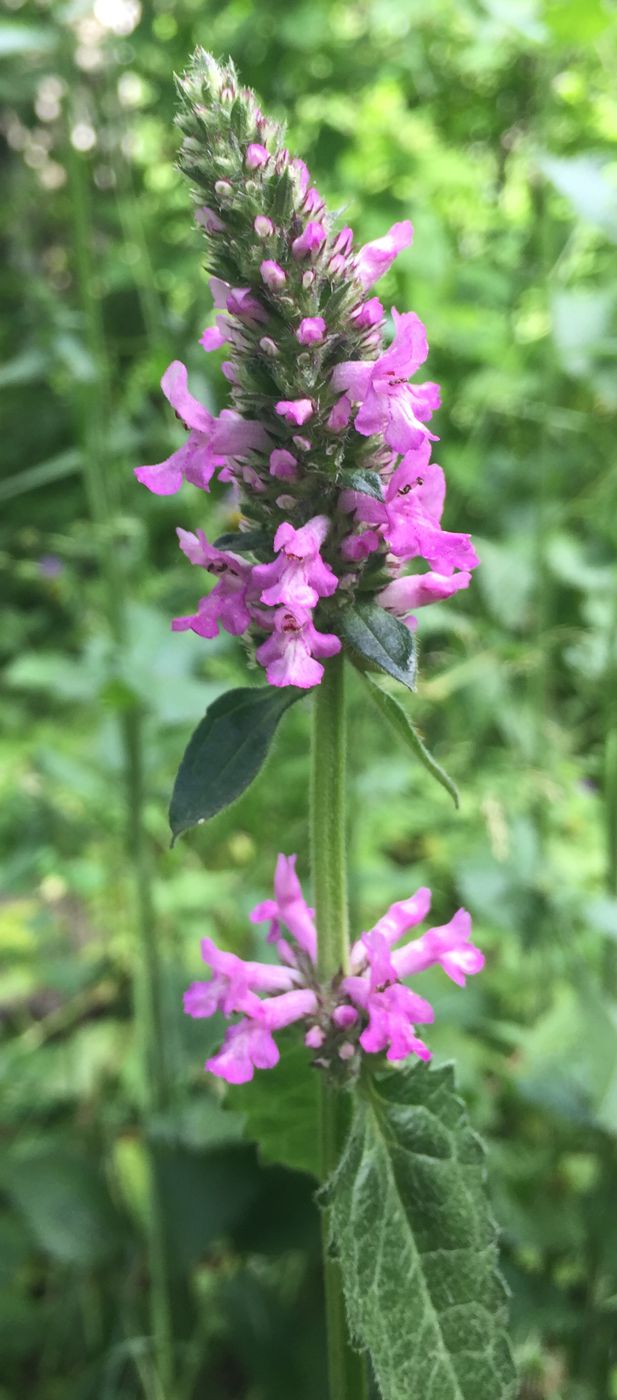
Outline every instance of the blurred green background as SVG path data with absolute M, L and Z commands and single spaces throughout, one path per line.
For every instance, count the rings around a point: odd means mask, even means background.
M 609 1400 L 617 1395 L 617 1170 L 617 641 L 615 409 L 616 405 L 617 13 L 608 0 L 267 0 L 72 0 L 7 0 L 1 22 L 3 326 L 0 570 L 2 581 L 0 1000 L 1 1021 L 0 1397 L 36 1400 L 322 1400 L 324 1384 L 318 1229 L 312 1182 L 314 1083 L 291 1044 L 279 1069 L 223 1100 L 200 1068 L 220 1029 L 181 1016 L 181 989 L 200 973 L 199 938 L 206 933 L 244 954 L 259 947 L 246 914 L 269 890 L 276 851 L 299 851 L 305 877 L 308 704 L 288 715 L 268 770 L 237 806 L 169 850 L 166 805 L 186 737 L 212 698 L 248 675 L 238 642 L 169 634 L 169 616 L 193 609 L 199 589 L 175 542 L 174 525 L 220 532 L 230 521 L 225 491 L 155 499 L 134 482 L 132 465 L 160 460 L 182 437 L 157 388 L 167 362 L 188 356 L 193 388 L 215 409 L 225 404 L 225 379 L 196 344 L 211 307 L 185 186 L 175 171 L 174 82 L 196 42 L 234 59 L 269 111 L 290 121 L 290 146 L 308 160 L 319 186 L 364 240 L 411 216 L 416 244 L 382 284 L 383 300 L 418 311 L 430 330 L 429 376 L 443 383 L 439 457 L 450 481 L 446 526 L 474 531 L 483 562 L 468 593 L 421 614 L 422 683 L 409 711 L 464 793 L 459 815 L 423 769 L 415 769 L 352 690 L 352 896 L 357 930 L 420 883 L 431 884 L 438 923 L 463 901 L 471 910 L 488 969 L 464 991 L 422 978 L 437 1007 L 435 1056 L 455 1059 L 475 1125 L 485 1134 L 525 1400 Z

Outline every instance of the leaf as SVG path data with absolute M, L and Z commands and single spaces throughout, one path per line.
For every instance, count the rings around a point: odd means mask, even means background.
M 436 760 L 424 744 L 400 703 L 393 697 L 381 689 L 380 684 L 364 671 L 362 677 L 368 687 L 371 697 L 380 711 L 385 717 L 402 740 L 434 778 L 442 785 L 452 798 L 457 809 L 460 801 L 458 790 L 454 782 Z
M 5 1181 L 10 1194 L 22 1212 L 33 1235 L 40 1247 L 60 1262 L 88 1268 L 107 1260 L 123 1247 L 123 1223 L 113 1204 L 97 1164 L 57 1146 L 53 1151 L 43 1150 L 34 1152 L 10 1163 Z
M 214 547 L 223 550 L 232 550 L 240 554 L 253 552 L 254 550 L 272 547 L 272 535 L 261 529 L 254 529 L 245 531 L 231 531 L 221 534 L 214 542 Z
M 228 1104 L 244 1114 L 246 1135 L 256 1142 L 263 1162 L 281 1164 L 319 1177 L 318 1078 L 318 1073 L 311 1065 L 309 1052 L 304 1045 L 280 1036 L 279 1043 L 281 1057 L 277 1066 L 266 1074 L 256 1074 L 252 1083 L 229 1090 Z
M 170 806 L 170 823 L 174 839 L 189 828 L 212 817 L 233 802 L 251 783 L 264 763 L 276 728 L 285 711 L 307 692 L 291 687 L 276 690 L 270 687 L 232 689 L 214 701 L 192 735 L 177 774 Z
M 384 609 L 375 604 L 366 602 L 356 604 L 340 611 L 340 632 L 343 638 L 359 656 L 401 683 L 411 690 L 415 689 L 417 667 L 415 642 L 408 628 Z
M 505 1289 L 497 1270 L 496 1232 L 484 1191 L 484 1155 L 481 1142 L 469 1126 L 464 1106 L 455 1093 L 452 1065 L 429 1071 L 423 1065 L 409 1070 L 390 1070 L 368 1079 L 358 1098 L 352 1129 L 340 1163 L 324 1194 L 330 1209 L 331 1241 L 340 1261 L 351 1332 L 359 1344 L 369 1350 L 383 1400 L 514 1400 L 515 1375 L 505 1330 Z
M 337 482 L 341 489 L 352 490 L 383 502 L 383 490 L 380 476 L 375 470 L 365 469 L 343 469 L 338 473 Z

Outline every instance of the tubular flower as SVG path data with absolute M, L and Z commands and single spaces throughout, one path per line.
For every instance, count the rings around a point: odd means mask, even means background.
M 240 1016 L 228 1028 L 220 1051 L 206 1062 L 206 1070 L 234 1085 L 252 1079 L 256 1068 L 273 1068 L 280 1056 L 273 1034 L 295 1022 L 302 1022 L 306 1047 L 316 1052 L 315 1065 L 343 1073 L 358 1071 L 361 1054 L 386 1052 L 387 1060 L 398 1061 L 413 1055 L 428 1061 L 432 1053 L 416 1029 L 434 1021 L 433 1007 L 403 980 L 437 965 L 459 986 L 464 986 L 466 977 L 482 970 L 484 957 L 471 941 L 471 916 L 460 908 L 448 923 L 402 942 L 406 935 L 425 919 L 430 907 L 431 891 L 422 887 L 411 898 L 393 904 L 377 923 L 354 943 L 349 952 L 349 973 L 340 972 L 325 985 L 317 974 L 317 938 L 313 911 L 305 901 L 295 869 L 296 856 L 278 856 L 273 899 L 256 906 L 250 917 L 254 924 L 269 923 L 268 940 L 275 945 L 279 962 L 246 961 L 217 947 L 208 937 L 202 941 L 202 958 L 211 971 L 209 980 L 192 983 L 184 996 L 185 1013 L 199 1019 L 221 1012 L 227 1017 Z
M 175 620 L 172 627 L 212 638 L 220 627 L 243 639 L 272 685 L 315 686 L 323 674 L 322 660 L 341 648 L 346 609 L 369 601 L 412 626 L 408 612 L 466 587 L 477 558 L 468 535 L 448 533 L 441 526 L 446 486 L 442 470 L 429 461 L 434 434 L 428 424 L 439 405 L 439 386 L 413 378 L 429 354 L 425 329 L 415 313 L 392 311 L 394 335 L 389 334 L 383 305 L 371 289 L 412 241 L 412 224 L 405 218 L 380 237 L 358 248 L 350 226 L 337 228 L 304 162 L 287 151 L 281 128 L 262 114 L 253 94 L 240 86 L 232 64 L 220 65 L 200 49 L 180 84 L 181 167 L 194 188 L 196 226 L 204 240 L 215 316 L 199 338 L 205 352 L 227 347 L 223 368 L 231 404 L 215 416 L 189 392 L 186 367 L 176 359 L 163 374 L 162 390 L 186 431 L 184 443 L 164 461 L 135 469 L 138 480 L 157 495 L 175 494 L 185 482 L 207 492 L 213 477 L 230 484 L 239 525 L 225 536 L 230 550 L 220 551 L 202 539 L 186 548 L 188 532 L 178 532 L 187 557 L 218 577 L 215 588 L 201 599 L 196 612 Z M 416 560 L 413 581 L 393 577 L 407 560 Z

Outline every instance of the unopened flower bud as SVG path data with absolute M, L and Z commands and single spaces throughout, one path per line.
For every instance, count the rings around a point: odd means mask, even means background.
M 214 189 L 218 197 L 223 201 L 228 201 L 233 194 L 233 186 L 231 182 L 225 179 L 220 179 L 215 182 Z
M 264 260 L 260 266 L 260 270 L 261 276 L 266 285 L 272 290 L 276 290 L 282 287 L 286 281 L 286 275 L 282 267 L 275 260 Z
M 296 333 L 296 337 L 300 344 L 305 345 L 312 345 L 319 344 L 323 341 L 326 331 L 326 323 L 323 317 L 305 317 L 301 322 Z
M 309 220 L 302 234 L 293 241 L 291 247 L 292 253 L 295 259 L 299 260 L 307 256 L 317 253 L 326 240 L 326 231 L 322 223 Z
M 258 215 L 254 221 L 254 228 L 259 238 L 266 238 L 272 235 L 274 231 L 274 226 L 272 221 L 268 216 Z
M 266 164 L 270 157 L 268 151 L 263 145 L 256 143 L 251 143 L 246 150 L 245 163 L 249 169 L 257 169 Z
M 272 358 L 278 357 L 280 353 L 279 348 L 271 337 L 265 336 L 260 339 L 259 344 L 265 354 Z

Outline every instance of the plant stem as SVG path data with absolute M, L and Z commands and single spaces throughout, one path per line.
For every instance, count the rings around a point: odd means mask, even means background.
M 127 840 L 134 878 L 137 941 L 134 982 L 136 1032 L 141 1053 L 143 1130 L 149 1170 L 149 1194 L 147 1236 L 150 1324 L 153 1342 L 154 1387 L 161 1400 L 171 1400 L 174 1388 L 173 1337 L 170 1283 L 156 1159 L 148 1140 L 149 1116 L 164 1109 L 168 1096 L 168 1081 L 165 1059 L 165 1039 L 161 998 L 162 980 L 153 919 L 148 856 L 143 820 L 142 712 L 136 700 L 118 713 L 126 792 Z M 83 160 L 68 143 L 67 158 L 70 180 L 75 266 L 86 341 L 96 376 L 82 385 L 79 401 L 84 486 L 93 523 L 107 622 L 118 664 L 127 640 L 124 573 L 114 538 L 113 479 L 103 446 L 106 440 L 110 416 L 110 373 L 100 305 L 94 289 L 94 271 L 91 253 L 92 231 L 89 208 L 89 193 Z
M 321 684 L 317 687 L 314 700 L 311 801 L 311 856 L 319 951 L 318 966 L 321 981 L 326 982 L 348 966 L 348 926 L 346 853 L 346 729 L 343 656 L 339 655 L 327 663 Z M 329 1212 L 323 1212 L 323 1236 L 324 1281 L 330 1400 L 362 1400 L 367 1394 L 365 1365 L 362 1357 L 350 1347 L 339 1265 L 329 1250 Z M 329 1083 L 324 1073 L 321 1084 L 320 1122 L 321 1176 L 325 1183 L 337 1166 L 344 1136 L 346 1102 L 342 1091 Z

